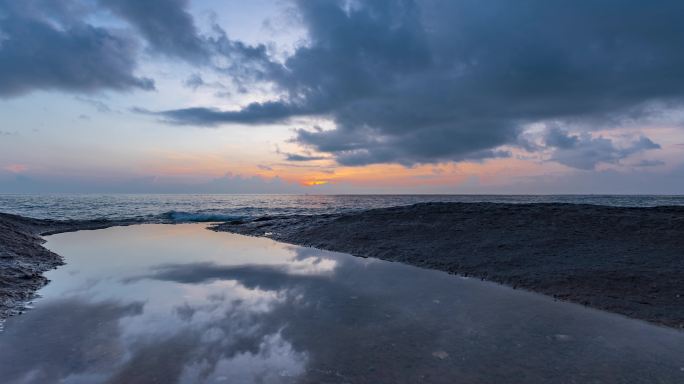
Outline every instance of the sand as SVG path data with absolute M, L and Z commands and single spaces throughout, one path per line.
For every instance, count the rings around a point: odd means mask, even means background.
M 258 236 L 267 236 L 279 241 L 348 253 L 362 257 L 372 257 L 484 279 L 548 295 L 565 300 L 675 328 L 684 328 L 684 207 L 630 208 L 564 204 L 429 203 L 405 207 L 378 209 L 346 214 L 310 216 L 266 217 L 247 222 L 235 221 L 214 226 L 213 230 Z

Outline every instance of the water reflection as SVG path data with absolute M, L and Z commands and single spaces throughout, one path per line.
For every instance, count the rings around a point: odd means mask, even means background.
M 21 321 L 14 321 L 10 330 L 2 335 L 2 346 L 0 354 L 3 382 L 25 382 L 48 383 L 58 382 L 62 378 L 96 374 L 109 369 L 110 365 L 118 363 L 125 350 L 121 338 L 122 334 L 119 322 L 123 318 L 141 315 L 143 311 L 143 303 L 124 304 L 112 301 L 105 301 L 94 303 L 75 297 L 63 299 L 57 299 L 40 305 Z
M 402 265 L 280 244 L 272 241 L 206 231 L 202 225 L 149 225 L 56 235 L 50 239 L 47 246 L 65 256 L 69 264 L 48 276 L 54 281 L 44 289 L 35 309 L 22 316 L 10 319 L 0 337 L 0 377 L 7 383 L 195 383 L 386 382 L 397 383 L 430 382 L 458 383 L 681 382 L 684 378 L 684 334 L 526 293 Z

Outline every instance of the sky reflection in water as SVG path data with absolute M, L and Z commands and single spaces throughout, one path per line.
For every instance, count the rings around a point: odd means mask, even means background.
M 200 224 L 179 225 L 146 225 L 62 234 L 50 237 L 46 246 L 67 258 L 67 265 L 48 274 L 52 282 L 40 292 L 43 296 L 27 314 L 10 319 L 0 337 L 0 373 L 3 383 L 267 383 L 316 382 L 557 383 L 584 382 L 684 383 L 684 333 L 670 330 L 503 287 L 393 263 L 292 246 L 261 239 L 208 231 Z

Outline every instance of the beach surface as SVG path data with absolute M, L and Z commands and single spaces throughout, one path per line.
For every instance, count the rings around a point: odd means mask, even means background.
M 568 204 L 428 203 L 408 206 L 329 215 L 264 217 L 249 221 L 234 221 L 217 225 L 212 229 L 246 235 L 265 236 L 283 242 L 415 265 L 488 280 L 541 293 L 565 300 L 675 328 L 684 328 L 684 207 L 631 208 Z
M 684 207 L 635 208 L 569 204 L 426 203 L 409 206 L 375 209 L 341 214 L 270 216 L 241 221 L 237 220 L 214 225 L 211 229 L 253 236 L 264 236 L 283 242 L 399 262 L 487 280 L 548 295 L 565 300 L 675 328 L 684 328 Z M 26 304 L 48 280 L 41 274 L 64 263 L 60 256 L 44 248 L 41 236 L 63 232 L 142 223 L 142 220 L 113 221 L 107 220 L 40 220 L 0 213 L 0 319 L 21 312 Z

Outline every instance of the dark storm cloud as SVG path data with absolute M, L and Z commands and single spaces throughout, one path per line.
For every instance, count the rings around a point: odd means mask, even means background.
M 225 122 L 232 122 L 246 124 L 252 124 L 273 123 L 289 117 L 297 113 L 296 108 L 280 102 L 276 101 L 275 102 L 255 103 L 250 104 L 238 111 L 223 111 L 216 109 L 199 107 L 180 109 L 165 112 L 161 115 L 171 123 L 203 125 L 209 126 Z M 136 109 L 137 112 L 146 113 L 153 113 L 140 109 Z
M 285 156 L 285 160 L 290 161 L 310 161 L 321 160 L 326 159 L 326 157 L 320 156 L 315 156 L 303 154 L 291 153 L 281 153 Z
M 215 60 L 213 65 L 215 69 L 230 76 L 239 83 L 248 80 L 263 80 L 265 76 L 280 71 L 280 66 L 271 61 L 265 45 L 261 44 L 255 45 L 250 45 L 237 40 L 230 39 L 224 30 L 218 24 L 213 23 L 212 28 L 213 36 L 205 38 L 215 57 L 220 60 Z
M 125 90 L 138 88 L 147 90 L 155 88 L 152 80 L 134 76 L 136 44 L 130 37 L 88 24 L 75 18 L 81 12 L 88 12 L 84 7 L 75 2 L 67 1 L 57 1 L 53 2 L 0 0 L 0 97 L 8 97 L 23 94 L 36 89 L 78 91 L 88 92 L 103 89 Z
M 268 56 L 264 45 L 250 45 L 229 38 L 225 31 L 216 22 L 212 22 L 210 34 L 201 34 L 188 10 L 189 0 L 100 0 L 100 4 L 128 22 L 138 31 L 147 42 L 152 51 L 172 58 L 182 59 L 196 65 L 208 66 L 220 72 L 228 72 L 237 83 L 260 78 L 265 70 L 272 70 L 273 65 Z M 198 82 L 196 77 L 190 86 L 206 85 Z
M 178 57 L 193 61 L 207 60 L 209 54 L 205 42 L 199 35 L 192 16 L 187 10 L 188 0 L 99 0 L 102 5 L 127 21 L 137 29 L 155 51 L 173 57 Z
M 72 24 L 82 19 L 93 11 L 94 8 L 91 3 L 78 0 L 26 0 L 20 1 L 2 0 L 0 2 L 1 8 L 0 8 L 2 16 L 11 16 L 30 17 L 42 19 L 51 19 L 62 24 Z
M 229 39 L 221 27 L 214 24 L 210 35 L 201 35 L 188 9 L 188 0 L 100 0 L 96 1 L 76 0 L 30 0 L 22 1 L 0 0 L 0 97 L 16 96 L 38 89 L 52 89 L 79 92 L 89 92 L 105 89 L 121 90 L 134 89 L 154 90 L 154 83 L 151 79 L 135 76 L 140 44 L 146 42 L 150 52 L 172 59 L 181 60 L 231 74 L 237 83 L 261 77 L 264 71 L 274 72 L 264 45 L 253 46 Z M 125 20 L 132 28 L 124 29 L 99 26 L 86 21 L 94 15 L 101 17 L 106 10 L 116 21 Z M 213 83 L 205 85 L 219 86 Z
M 598 163 L 608 163 L 617 164 L 622 160 L 634 154 L 648 150 L 659 149 L 662 147 L 648 138 L 643 136 L 625 146 L 618 146 L 612 139 L 601 137 L 593 137 L 587 133 L 579 135 L 572 135 L 565 132 L 558 128 L 553 128 L 547 133 L 545 141 L 548 147 L 553 148 L 551 159 L 567 166 L 580 169 L 589 170 L 594 169 Z
M 270 103 L 249 105 L 243 109 L 230 112 L 199 108 L 163 112 L 169 120 L 190 124 L 211 125 L 226 123 L 256 124 L 305 115 L 330 115 L 337 125 L 333 130 L 299 130 L 295 140 L 318 151 L 330 153 L 342 164 L 355 165 L 389 162 L 406 164 L 484 158 L 503 154 L 496 147 L 519 144 L 519 132 L 528 123 L 552 121 L 570 123 L 589 122 L 598 127 L 625 117 L 640 118 L 657 102 L 680 103 L 684 94 L 684 27 L 679 15 L 684 14 L 684 2 L 673 0 L 647 2 L 632 0 L 580 0 L 571 2 L 542 0 L 436 1 L 387 0 L 357 2 L 331 1 L 297 1 L 297 9 L 309 35 L 309 43 L 298 48 L 280 67 L 272 65 L 264 75 L 287 95 L 286 99 Z

